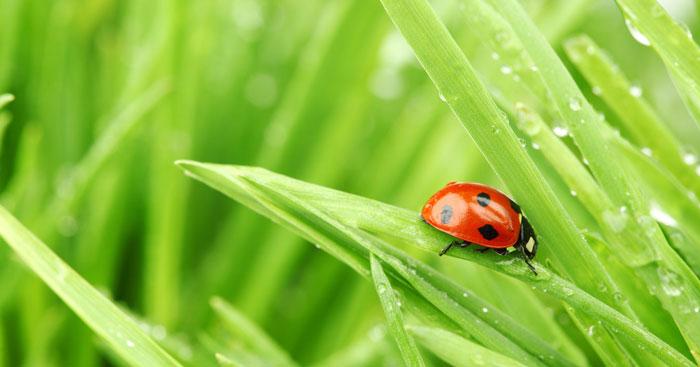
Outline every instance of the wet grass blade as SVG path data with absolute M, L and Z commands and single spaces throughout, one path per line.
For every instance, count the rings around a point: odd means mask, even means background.
M 113 351 L 126 361 L 135 366 L 179 366 L 179 363 L 164 351 L 149 337 L 144 333 L 137 323 L 125 314 L 114 304 L 87 282 L 57 256 L 43 243 L 2 207 L 0 207 L 0 235 L 30 269 L 46 283 L 92 330 L 107 342 Z
M 461 336 L 442 329 L 425 327 L 421 326 L 409 325 L 408 330 L 417 338 L 420 343 L 450 365 L 461 367 L 468 367 L 478 365 L 486 365 L 497 367 L 523 367 L 526 366 L 517 361 L 491 350 L 485 348 L 466 339 Z
M 689 110 L 695 119 L 696 123 L 700 124 L 700 49 L 693 39 L 689 29 L 685 26 L 675 21 L 656 0 L 615 0 L 621 9 L 627 25 L 634 39 L 645 46 L 651 46 L 664 62 Z
M 400 303 L 396 296 L 389 280 L 383 271 L 381 263 L 372 255 L 370 255 L 370 266 L 372 277 L 378 296 L 386 317 L 389 330 L 397 344 L 401 353 L 403 359 L 407 366 L 426 366 L 413 339 L 406 331 L 402 313 L 401 314 Z
M 209 164 L 186 161 L 177 162 L 188 174 L 280 223 L 291 228 L 302 228 L 301 224 L 306 220 L 312 221 L 314 227 L 304 226 L 307 230 L 324 227 L 329 231 L 323 237 L 318 233 L 296 231 L 318 245 L 328 244 L 328 235 L 345 236 L 348 230 L 355 234 L 354 239 L 344 243 L 346 247 L 328 247 L 328 251 L 368 278 L 367 261 L 362 252 L 363 245 L 373 249 L 375 255 L 382 257 L 381 247 L 371 247 L 352 228 L 391 239 L 392 243 L 410 244 L 434 254 L 438 253 L 450 237 L 427 226 L 420 221 L 416 212 L 398 208 L 372 200 L 299 181 L 258 168 Z M 450 255 L 474 262 L 519 280 L 566 303 L 578 315 L 586 315 L 597 323 L 616 332 L 619 337 L 633 345 L 639 345 L 658 356 L 665 363 L 676 366 L 688 366 L 692 364 L 684 356 L 634 321 L 545 268 L 538 266 L 539 276 L 534 276 L 519 259 L 507 259 L 495 254 L 482 254 L 466 250 L 454 249 Z M 318 215 L 329 216 L 334 219 L 321 220 Z M 444 287 L 432 285 L 437 290 Z M 411 274 L 409 269 L 402 275 Z

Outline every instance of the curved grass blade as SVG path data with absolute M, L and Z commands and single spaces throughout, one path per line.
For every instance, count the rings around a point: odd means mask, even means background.
M 420 343 L 450 365 L 461 367 L 469 367 L 477 365 L 487 365 L 497 367 L 524 367 L 525 365 L 499 353 L 485 348 L 466 339 L 461 336 L 442 329 L 419 326 L 414 325 L 410 325 L 406 328 L 417 338 Z
M 562 365 L 569 364 L 566 359 L 515 321 L 475 295 L 464 296 L 467 291 L 451 283 L 451 288 L 441 287 L 425 280 L 430 279 L 448 284 L 448 280 L 434 271 L 427 274 L 425 268 L 397 250 L 389 253 L 386 247 L 382 248 L 378 239 L 333 218 L 318 209 L 305 200 L 298 199 L 296 194 L 254 181 L 231 166 L 221 166 L 222 171 L 209 171 L 216 166 L 182 161 L 179 164 L 192 176 L 209 184 L 241 202 L 247 202 L 254 198 L 258 202 L 248 206 L 256 210 L 261 205 L 265 206 L 269 217 L 282 224 L 286 221 L 295 231 L 345 262 L 365 277 L 369 277 L 368 260 L 368 251 L 380 256 L 384 262 L 390 262 L 393 269 L 400 269 L 401 275 L 394 272 L 391 276 L 411 279 L 410 284 L 420 286 L 419 292 L 409 292 L 404 296 L 407 301 L 415 302 L 416 295 L 422 301 L 424 296 L 441 311 L 437 317 L 444 326 L 444 320 L 448 317 L 461 327 L 463 331 L 471 334 L 479 342 L 535 365 L 539 364 L 536 357 L 541 355 Z M 425 319 L 435 321 L 436 315 L 425 314 Z M 339 242 L 344 246 L 329 245 L 329 239 Z M 418 307 L 419 315 L 431 307 Z M 409 269 L 398 265 L 413 262 Z M 493 311 L 487 313 L 483 312 L 484 307 Z
M 400 308 L 400 304 L 388 279 L 382 268 L 380 262 L 376 259 L 374 255 L 370 255 L 370 266 L 372 277 L 376 291 L 387 319 L 388 327 L 398 346 L 402 357 L 407 366 L 426 366 L 422 358 L 413 338 L 408 335 L 404 327 L 404 320 Z
M 450 239 L 448 235 L 430 228 L 420 221 L 417 213 L 354 195 L 295 180 L 260 168 L 209 164 L 190 161 L 178 161 L 186 173 L 278 222 L 300 223 L 304 220 L 324 213 L 334 219 L 335 223 L 316 222 L 317 226 L 328 226 L 337 236 L 340 229 L 355 228 L 390 239 L 394 242 L 416 246 L 436 255 Z M 472 251 L 456 249 L 449 254 L 492 269 L 519 280 L 566 303 L 578 314 L 586 315 L 595 321 L 591 324 L 608 327 L 625 340 L 655 354 L 666 364 L 676 366 L 691 366 L 691 362 L 681 354 L 637 323 L 584 291 L 545 268 L 538 266 L 539 275 L 534 277 L 519 259 L 506 259 L 496 254 L 479 254 Z M 366 262 L 358 248 L 350 247 L 339 255 L 339 249 L 330 249 L 329 253 L 342 259 L 348 258 L 348 254 L 354 254 L 348 264 L 367 277 Z M 289 200 L 306 205 L 306 212 L 284 207 Z M 296 231 L 318 245 L 320 236 Z M 252 189 L 253 182 L 259 190 L 253 195 L 244 188 Z M 264 193 L 264 188 L 278 192 L 275 197 Z M 309 211 L 314 208 L 322 211 L 315 214 Z M 269 207 L 275 207 L 278 214 L 273 213 Z M 349 241 L 345 246 L 358 246 Z
M 33 234 L 2 207 L 0 207 L 0 235 L 30 269 L 44 281 L 93 331 L 107 342 L 113 351 L 126 361 L 135 366 L 179 366 L 178 362 L 159 347 L 156 342 L 146 335 L 136 322 L 130 318 L 66 264 Z
M 276 366 L 295 366 L 297 365 L 281 347 L 253 322 L 247 318 L 232 306 L 222 299 L 218 297 L 214 297 L 210 302 L 212 307 L 219 317 L 225 324 L 229 330 L 254 351 Z
M 688 28 L 676 22 L 656 0 L 615 0 L 621 9 L 627 25 L 633 38 L 644 45 L 652 47 L 660 57 L 673 77 L 676 85 L 696 123 L 700 124 L 700 49 L 694 41 Z
M 698 189 L 698 178 L 688 165 L 683 162 L 682 153 L 678 148 L 682 145 L 642 96 L 640 87 L 632 85 L 627 78 L 619 68 L 592 39 L 585 35 L 581 35 L 566 41 L 564 49 L 571 60 L 581 72 L 596 92 L 619 117 L 625 128 L 631 135 L 637 144 L 650 149 L 654 157 L 661 162 L 683 182 L 690 188 Z

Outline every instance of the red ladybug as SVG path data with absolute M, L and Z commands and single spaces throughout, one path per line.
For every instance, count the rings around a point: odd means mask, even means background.
M 450 182 L 430 198 L 424 206 L 421 213 L 422 219 L 432 226 L 459 239 L 452 242 L 441 251 L 439 255 L 443 255 L 453 246 L 467 247 L 472 244 L 482 246 L 481 252 L 491 249 L 500 254 L 504 255 L 512 251 L 519 251 L 530 269 L 537 274 L 530 261 L 535 256 L 538 245 L 534 231 L 528 221 L 521 213 L 520 207 L 506 195 L 491 187 L 476 183 L 464 183 Z

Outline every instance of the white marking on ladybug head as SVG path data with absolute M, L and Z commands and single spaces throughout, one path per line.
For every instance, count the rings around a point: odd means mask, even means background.
M 525 246 L 526 250 L 530 253 L 534 250 L 535 242 L 534 238 L 532 237 L 531 236 L 528 240 L 528 241 Z

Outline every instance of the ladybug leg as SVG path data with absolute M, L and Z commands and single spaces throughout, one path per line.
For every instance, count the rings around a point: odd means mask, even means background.
M 498 249 L 494 249 L 494 252 L 498 254 L 503 256 L 508 254 L 508 250 L 504 248 L 500 248 Z
M 484 253 L 492 249 L 488 248 L 489 247 L 483 247 L 481 248 L 475 249 L 475 251 L 477 251 L 481 253 Z
M 439 256 L 442 256 L 446 253 L 454 246 L 458 246 L 462 248 L 466 248 L 468 246 L 472 244 L 466 241 L 460 241 L 454 240 L 447 246 L 440 251 Z
M 538 275 L 536 271 L 534 266 L 532 265 L 528 256 L 526 252 L 525 246 L 521 245 L 515 247 L 519 250 L 522 255 L 523 260 L 524 260 L 529 268 L 534 274 L 536 276 Z
M 455 245 L 459 245 L 459 242 L 455 240 L 456 241 L 451 241 L 447 246 L 440 251 L 439 256 L 443 256 L 446 253 Z

